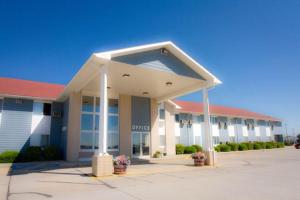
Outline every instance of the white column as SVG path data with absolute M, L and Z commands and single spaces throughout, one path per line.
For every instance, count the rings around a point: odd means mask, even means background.
M 102 66 L 100 70 L 100 80 L 99 84 L 100 92 L 100 108 L 99 127 L 99 140 L 98 147 L 99 147 L 98 151 L 98 155 L 103 155 L 107 154 L 107 136 L 108 108 L 108 104 L 107 85 L 107 66 Z
M 208 92 L 207 88 L 204 88 L 203 91 L 203 100 L 204 124 L 204 150 L 207 151 L 213 151 L 212 135 L 211 130 L 210 116 L 209 109 L 209 105 Z

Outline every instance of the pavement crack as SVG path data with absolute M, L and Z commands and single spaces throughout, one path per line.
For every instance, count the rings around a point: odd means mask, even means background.
M 44 196 L 46 198 L 52 198 L 53 196 L 49 194 L 42 193 L 36 192 L 21 192 L 17 193 L 11 193 L 8 195 L 18 195 L 29 194 L 33 194 L 41 196 Z

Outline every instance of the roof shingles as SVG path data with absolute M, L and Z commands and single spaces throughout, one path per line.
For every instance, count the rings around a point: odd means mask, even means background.
M 245 118 L 272 121 L 281 121 L 281 120 L 270 116 L 257 113 L 243 109 L 217 105 L 210 105 L 210 113 L 213 115 L 229 116 Z M 182 101 L 176 100 L 175 103 L 176 104 L 181 107 L 180 111 L 190 113 L 203 113 L 203 103 L 201 103 Z
M 63 92 L 65 85 L 53 84 L 24 80 L 9 78 L 1 78 L 0 76 L 0 95 L 9 96 L 13 96 L 34 98 L 46 100 L 54 100 Z

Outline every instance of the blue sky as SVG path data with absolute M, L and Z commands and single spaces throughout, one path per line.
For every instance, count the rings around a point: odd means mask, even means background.
M 0 76 L 26 79 L 56 83 L 66 84 L 78 70 L 90 54 L 94 52 L 168 40 L 172 41 L 189 54 L 222 80 L 224 84 L 210 91 L 210 101 L 215 104 L 240 107 L 276 116 L 285 120 L 291 134 L 294 127 L 295 132 L 300 131 L 300 91 L 300 0 L 282 0 L 226 0 L 194 1 L 178 0 L 168 1 L 164 0 L 156 1 L 84 1 L 28 1 L 0 0 Z M 181 98 L 186 100 L 199 101 L 201 97 L 200 93 L 195 93 Z

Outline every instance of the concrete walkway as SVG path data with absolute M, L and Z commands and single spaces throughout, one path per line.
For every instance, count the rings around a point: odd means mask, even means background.
M 65 200 L 70 199 L 74 200 L 81 199 L 126 199 L 223 199 L 300 199 L 296 195 L 300 189 L 299 181 L 300 177 L 299 171 L 300 167 L 300 151 L 292 148 L 244 152 L 219 153 L 219 164 L 215 167 L 193 167 L 191 159 L 175 160 L 151 160 L 152 164 L 143 164 L 130 166 L 128 170 L 128 174 L 124 176 L 112 176 L 99 179 L 90 176 L 91 168 L 83 166 L 72 167 L 72 165 L 62 169 L 57 163 L 50 163 L 30 164 L 24 167 L 15 168 L 10 180 L 9 192 L 6 196 L 7 187 L 9 183 L 9 176 L 6 176 L 4 165 L 0 165 L 1 200 L 5 200 L 7 195 L 9 200 L 25 199 L 61 199 Z

